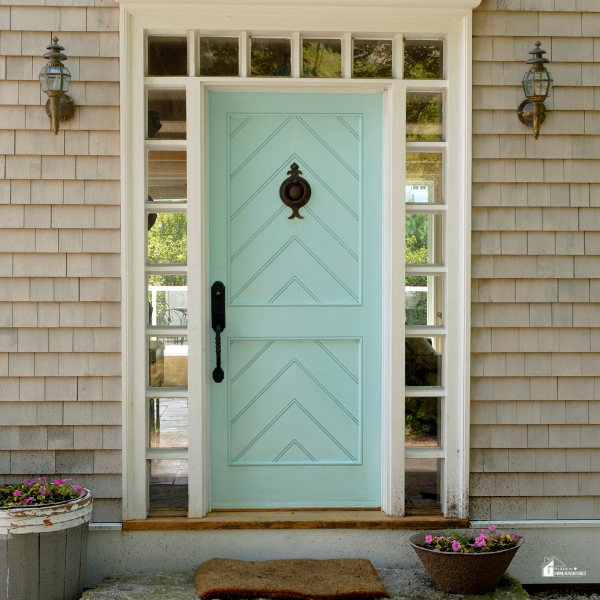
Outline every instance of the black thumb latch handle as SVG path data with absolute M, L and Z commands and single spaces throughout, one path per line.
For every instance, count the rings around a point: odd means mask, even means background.
M 216 356 L 217 364 L 213 372 L 213 380 L 217 383 L 221 383 L 224 379 L 224 372 L 221 366 L 221 332 L 225 329 L 226 323 L 225 313 L 226 311 L 225 288 L 224 284 L 219 281 L 215 281 L 211 288 L 211 303 L 212 327 L 216 334 Z

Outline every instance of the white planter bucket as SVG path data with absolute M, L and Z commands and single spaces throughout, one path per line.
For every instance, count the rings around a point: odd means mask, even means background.
M 76 500 L 43 506 L 0 508 L 0 600 L 79 600 L 83 592 L 87 552 L 88 529 L 92 514 L 92 493 L 86 489 L 84 494 Z

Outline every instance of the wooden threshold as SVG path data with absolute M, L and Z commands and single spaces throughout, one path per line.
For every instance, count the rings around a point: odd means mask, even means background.
M 440 515 L 411 515 L 399 518 L 390 517 L 378 510 L 279 510 L 275 511 L 265 510 L 260 511 L 242 510 L 238 511 L 215 511 L 200 519 L 192 519 L 185 517 L 150 517 L 144 520 L 123 521 L 123 531 L 227 530 L 238 529 L 328 529 L 397 530 L 404 529 L 408 530 L 462 528 L 468 527 L 468 519 L 447 519 Z

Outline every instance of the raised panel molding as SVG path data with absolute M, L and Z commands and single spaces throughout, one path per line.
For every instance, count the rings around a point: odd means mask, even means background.
M 361 303 L 361 170 L 362 116 L 350 114 L 330 115 L 248 115 L 230 114 L 228 123 L 229 221 L 229 248 L 231 305 L 284 305 L 291 306 L 314 305 L 356 305 Z M 289 219 L 290 211 L 279 199 L 279 188 L 293 162 L 297 162 L 312 188 L 311 201 L 299 211 L 304 219 Z M 338 142 L 335 151 L 320 134 L 323 131 Z M 282 157 L 282 148 L 289 152 Z
M 275 339 L 238 339 L 230 339 L 229 359 L 232 376 L 228 397 L 229 409 L 229 465 L 324 465 L 361 463 L 362 411 L 360 367 L 361 339 L 315 339 L 297 340 Z

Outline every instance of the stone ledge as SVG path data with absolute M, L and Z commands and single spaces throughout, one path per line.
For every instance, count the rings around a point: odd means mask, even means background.
M 194 583 L 194 570 L 184 572 L 142 574 L 130 575 L 117 575 L 106 578 L 99 586 L 84 593 L 81 600 L 197 600 L 197 594 Z M 506 574 L 498 587 L 491 593 L 478 596 L 450 594 L 437 590 L 429 576 L 423 568 L 417 569 L 379 569 L 378 572 L 384 584 L 392 596 L 392 600 L 523 600 L 530 598 L 518 580 Z

